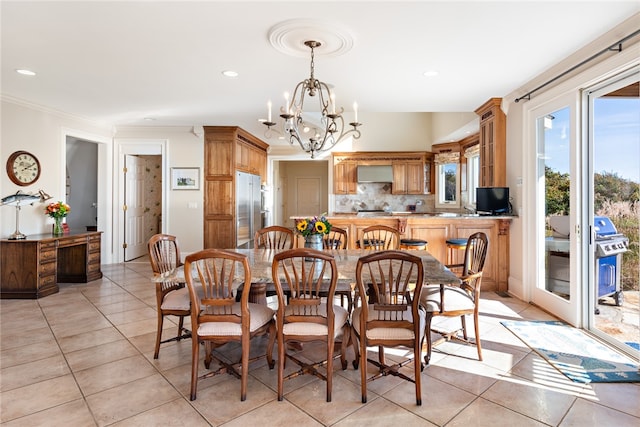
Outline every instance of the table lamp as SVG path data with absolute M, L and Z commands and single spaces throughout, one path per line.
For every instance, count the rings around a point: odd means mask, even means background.
M 21 205 L 26 204 L 32 205 L 37 201 L 43 203 L 47 200 L 51 199 L 51 196 L 46 193 L 42 189 L 36 194 L 30 194 L 24 193 L 20 190 L 15 193 L 1 199 L 0 206 L 16 206 L 16 228 L 14 233 L 8 237 L 9 240 L 17 240 L 26 239 L 27 236 L 19 231 L 19 216 Z

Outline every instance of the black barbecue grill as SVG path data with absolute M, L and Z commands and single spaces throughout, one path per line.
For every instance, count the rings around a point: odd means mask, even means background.
M 616 305 L 619 306 L 623 304 L 623 294 L 621 288 L 620 272 L 622 267 L 622 254 L 628 251 L 629 240 L 626 236 L 618 233 L 613 223 L 608 217 L 602 216 L 595 216 L 594 221 L 595 238 L 596 280 L 597 289 L 596 302 L 603 298 L 609 296 L 613 296 Z M 595 313 L 598 314 L 597 308 Z

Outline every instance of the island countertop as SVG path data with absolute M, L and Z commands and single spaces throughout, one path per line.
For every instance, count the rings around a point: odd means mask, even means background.
M 418 239 L 427 241 L 427 250 L 443 264 L 462 263 L 464 251 L 449 251 L 446 241 L 452 238 L 466 238 L 478 231 L 483 232 L 488 236 L 489 246 L 483 274 L 483 290 L 507 291 L 509 272 L 509 234 L 511 221 L 518 216 L 508 215 L 481 215 L 469 213 L 391 212 L 330 212 L 324 216 L 332 225 L 347 230 L 348 248 L 357 248 L 356 243 L 362 235 L 362 230 L 372 225 L 385 225 L 397 229 L 402 239 Z M 308 216 L 292 216 L 291 219 L 308 218 Z
M 329 220 L 333 218 L 340 219 L 378 218 L 395 219 L 401 218 L 410 219 L 441 218 L 450 219 L 512 219 L 518 216 L 510 214 L 493 215 L 489 215 L 470 213 L 433 212 L 426 212 L 390 211 L 388 212 L 332 212 L 325 215 Z M 294 216 L 290 219 L 296 219 L 303 218 L 302 216 Z

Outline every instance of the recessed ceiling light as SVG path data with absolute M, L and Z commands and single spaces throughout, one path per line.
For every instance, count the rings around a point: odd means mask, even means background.
M 433 77 L 438 75 L 439 73 L 438 71 L 434 70 L 429 70 L 427 71 L 426 71 L 422 74 L 426 77 Z
M 147 121 L 155 121 L 156 119 L 152 117 L 145 117 L 144 120 Z
M 226 70 L 222 72 L 223 75 L 230 78 L 234 78 L 238 76 L 238 73 L 235 71 L 230 70 Z
M 35 72 L 27 69 L 16 69 L 15 71 L 20 74 L 22 75 L 31 76 L 35 76 L 36 74 Z

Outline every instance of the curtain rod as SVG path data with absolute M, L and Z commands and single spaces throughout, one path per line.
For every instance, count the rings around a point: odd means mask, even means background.
M 610 51 L 621 52 L 623 51 L 622 44 L 632 38 L 640 34 L 640 30 L 636 30 L 636 31 L 605 48 L 588 58 L 551 79 L 520 97 L 516 98 L 514 102 L 517 103 L 523 99 L 530 100 L 532 94 L 547 86 L 585 64 L 595 59 L 605 53 Z

